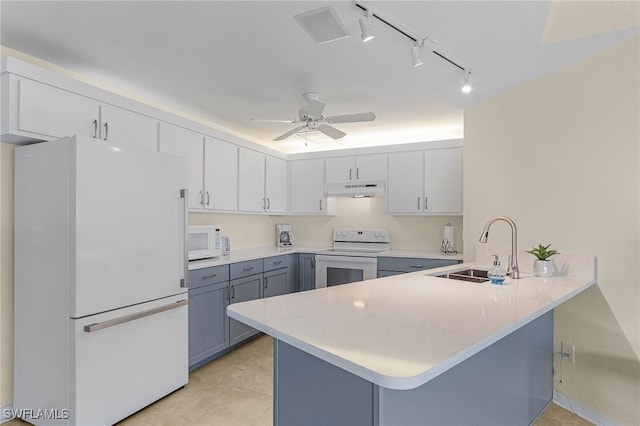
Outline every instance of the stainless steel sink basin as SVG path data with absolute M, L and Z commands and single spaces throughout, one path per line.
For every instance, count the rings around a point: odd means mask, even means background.
M 466 270 L 451 272 L 446 274 L 438 275 L 438 277 L 465 281 L 479 283 L 485 282 L 489 281 L 487 270 L 471 269 Z

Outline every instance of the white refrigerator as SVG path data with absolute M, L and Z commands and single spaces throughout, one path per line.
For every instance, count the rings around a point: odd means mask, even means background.
M 188 314 L 186 230 L 187 226 L 187 165 L 184 159 L 161 153 L 112 146 L 101 140 L 73 138 L 20 147 L 15 150 L 15 323 L 14 412 L 29 423 L 37 424 L 102 425 L 113 424 L 186 384 L 188 380 Z

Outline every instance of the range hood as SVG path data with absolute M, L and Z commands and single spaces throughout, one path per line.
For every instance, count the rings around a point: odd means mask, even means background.
M 385 184 L 380 182 L 374 182 L 372 183 L 337 183 L 327 184 L 327 196 L 330 197 L 355 197 L 353 198 L 365 197 L 369 198 L 377 196 L 385 196 Z

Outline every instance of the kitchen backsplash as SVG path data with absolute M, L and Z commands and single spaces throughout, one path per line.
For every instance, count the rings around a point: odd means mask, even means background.
M 275 216 L 211 213 L 190 213 L 190 224 L 194 225 L 215 224 L 221 227 L 223 236 L 229 236 L 232 250 L 237 249 L 275 245 L 275 224 L 280 223 L 292 224 L 296 244 L 306 246 L 332 246 L 332 232 L 334 228 L 362 227 L 367 228 L 389 228 L 391 233 L 391 248 L 409 250 L 439 250 L 445 225 L 450 222 L 454 227 L 454 241 L 456 250 L 462 252 L 462 231 L 463 221 L 462 216 L 390 216 L 386 214 L 386 198 L 355 199 L 351 198 L 337 198 L 336 203 L 336 216 Z

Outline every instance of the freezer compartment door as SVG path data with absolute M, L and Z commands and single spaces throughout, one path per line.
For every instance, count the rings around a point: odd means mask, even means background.
M 71 319 L 71 332 L 75 337 L 74 353 L 75 365 L 72 371 L 71 420 L 72 424 L 85 425 L 112 424 L 126 417 L 186 384 L 188 380 L 188 316 L 187 293 L 80 319 Z
M 75 173 L 72 177 L 72 202 L 71 214 L 76 224 L 72 238 L 72 259 L 76 274 L 72 277 L 71 308 L 70 317 L 77 318 L 181 293 L 181 280 L 185 278 L 185 199 L 181 197 L 181 189 L 187 188 L 187 164 L 185 159 L 161 153 L 110 146 L 106 142 L 77 139 L 75 154 Z

